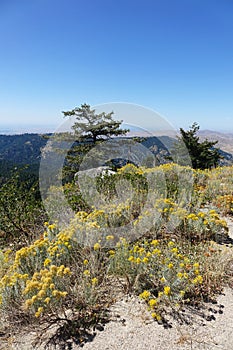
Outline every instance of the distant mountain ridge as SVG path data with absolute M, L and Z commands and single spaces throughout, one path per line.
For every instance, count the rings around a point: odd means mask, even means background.
M 46 144 L 48 140 L 48 134 L 24 133 L 26 134 L 12 135 L 0 135 L 0 170 L 1 170 L 3 162 L 16 165 L 22 165 L 26 164 L 39 166 L 41 157 L 41 150 Z M 207 130 L 199 132 L 200 141 L 205 139 L 218 141 L 217 147 L 221 149 L 220 153 L 225 158 L 221 161 L 221 165 L 228 165 L 233 164 L 233 134 L 225 134 Z M 163 163 L 165 158 L 169 155 L 169 151 L 173 146 L 175 139 L 169 136 L 152 136 L 150 137 L 144 137 L 141 142 L 144 146 L 151 150 L 152 153 L 155 154 L 160 163 Z
M 220 154 L 224 157 L 220 162 L 220 166 L 227 165 L 233 165 L 233 133 L 224 133 L 215 131 L 207 130 L 200 130 L 198 134 L 198 137 L 199 135 L 201 141 L 203 141 L 207 139 L 211 141 L 219 141 L 217 142 L 216 147 L 220 149 Z
M 208 130 L 200 130 L 198 135 L 202 141 L 207 138 L 208 140 L 213 141 L 218 141 L 216 147 L 218 147 L 222 150 L 233 155 L 233 133 L 224 133 Z

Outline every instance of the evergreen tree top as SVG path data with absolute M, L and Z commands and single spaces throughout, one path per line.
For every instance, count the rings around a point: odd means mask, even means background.
M 196 122 L 192 124 L 189 130 L 185 131 L 184 129 L 180 128 L 181 135 L 180 139 L 185 145 L 189 153 L 191 159 L 192 165 L 194 169 L 205 169 L 209 168 L 216 167 L 219 161 L 222 157 L 221 156 L 218 148 L 213 148 L 219 141 L 210 141 L 206 139 L 201 143 L 197 134 L 200 128 L 200 126 Z M 178 150 L 179 146 L 177 144 L 176 149 Z
M 120 126 L 123 122 L 122 120 L 118 121 L 114 120 L 113 117 L 114 112 L 107 113 L 103 112 L 98 114 L 96 113 L 95 109 L 91 109 L 90 105 L 85 103 L 80 106 L 82 107 L 77 107 L 70 111 L 64 112 L 63 113 L 65 117 L 74 116 L 77 118 L 72 128 L 74 130 L 74 134 L 78 141 L 83 141 L 87 140 L 90 142 L 96 143 L 96 141 L 100 141 L 113 136 L 117 136 L 124 135 L 130 130 L 126 129 L 121 129 Z

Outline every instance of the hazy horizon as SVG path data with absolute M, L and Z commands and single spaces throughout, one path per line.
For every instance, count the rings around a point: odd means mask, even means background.
M 14 135 L 28 133 L 51 133 L 55 132 L 59 125 L 51 124 L 18 124 L 8 123 L 10 124 L 4 123 L 0 124 L 0 135 Z M 227 134 L 232 134 L 233 137 L 233 130 L 229 130 L 223 129 L 222 130 L 209 127 L 210 128 L 201 128 L 201 124 L 200 127 L 200 131 L 203 132 L 207 131 L 212 132 Z M 152 133 L 153 135 L 153 131 L 150 128 L 146 129 L 145 127 L 145 132 Z M 175 130 L 174 128 L 174 132 L 179 132 L 179 129 Z M 140 134 L 140 131 L 137 133 Z M 182 127 L 183 129 L 183 126 L 179 126 Z

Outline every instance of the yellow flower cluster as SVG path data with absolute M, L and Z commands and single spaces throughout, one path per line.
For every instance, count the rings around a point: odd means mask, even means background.
M 71 238 L 72 238 L 74 232 L 71 230 L 64 230 L 66 231 L 62 231 L 55 237 L 57 238 L 51 241 L 47 250 L 48 253 L 51 259 L 53 257 L 59 258 L 62 254 L 64 254 L 72 248 L 71 242 Z
M 150 297 L 151 293 L 148 291 L 146 290 L 139 295 L 140 297 L 141 298 L 145 300 L 149 300 L 147 299 Z
M 159 315 L 160 306 L 165 302 L 169 302 L 178 305 L 184 298 L 186 293 L 198 284 L 202 284 L 203 278 L 199 272 L 200 268 L 199 262 L 193 261 L 191 259 L 180 252 L 174 241 L 171 240 L 167 242 L 161 241 L 155 239 L 150 241 L 145 240 L 142 242 L 131 245 L 123 245 L 118 247 L 118 249 L 122 248 L 124 251 L 128 250 L 128 257 L 127 259 L 132 269 L 136 268 L 136 270 L 142 274 L 146 274 L 147 285 L 151 285 L 151 290 L 145 289 L 139 296 L 147 302 L 149 310 L 153 313 L 156 311 L 156 315 Z M 159 286 L 158 295 L 153 295 L 153 285 Z M 116 251 L 116 253 L 116 259 L 118 256 Z
M 10 288 L 20 302 L 24 303 L 25 308 L 31 308 L 36 311 L 36 317 L 39 317 L 46 306 L 55 299 L 58 300 L 66 296 L 67 292 L 61 289 L 63 285 L 63 279 L 71 275 L 70 267 L 66 267 L 62 264 L 52 263 L 57 260 L 58 255 L 60 254 L 61 258 L 66 256 L 66 252 L 71 248 L 71 240 L 72 230 L 68 231 L 64 231 L 52 236 L 50 234 L 52 231 L 56 231 L 56 225 L 51 225 L 45 222 L 45 226 L 47 230 L 42 237 L 29 246 L 20 249 L 16 252 L 12 263 L 9 262 L 9 256 L 10 252 L 6 252 L 6 259 L 9 263 L 9 267 L 7 271 L 0 281 L 0 290 L 1 300 L 7 300 Z
M 48 269 L 44 269 L 34 273 L 31 279 L 26 281 L 26 286 L 22 293 L 26 298 L 25 305 L 24 303 L 26 309 L 30 308 L 37 309 L 35 316 L 39 317 L 44 310 L 45 306 L 49 304 L 53 299 L 59 300 L 67 296 L 67 291 L 62 291 L 56 288 L 56 284 L 61 284 L 62 278 L 66 276 L 70 276 L 71 274 L 70 268 L 63 265 L 59 266 L 51 265 Z

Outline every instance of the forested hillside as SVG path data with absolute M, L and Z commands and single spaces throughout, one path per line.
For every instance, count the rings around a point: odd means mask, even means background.
M 44 135 L 27 133 L 29 134 L 13 135 L 0 135 L 0 161 L 7 161 L 14 164 L 30 164 L 39 163 L 40 159 L 40 152 L 42 147 L 44 147 L 47 141 L 46 137 Z
M 44 134 L 24 133 L 26 134 L 14 135 L 0 135 L 0 179 L 8 175 L 10 170 L 11 169 L 16 166 L 20 166 L 29 165 L 32 172 L 38 172 L 41 156 L 41 149 L 47 144 L 49 134 Z M 169 151 L 172 147 L 175 141 L 173 138 L 166 136 L 160 137 L 151 137 L 139 139 L 145 147 L 149 148 L 157 157 L 160 163 L 164 163 L 164 161 L 169 155 Z M 231 153 L 221 149 L 220 152 L 223 158 L 220 163 L 220 165 L 231 165 L 233 162 L 233 157 Z

